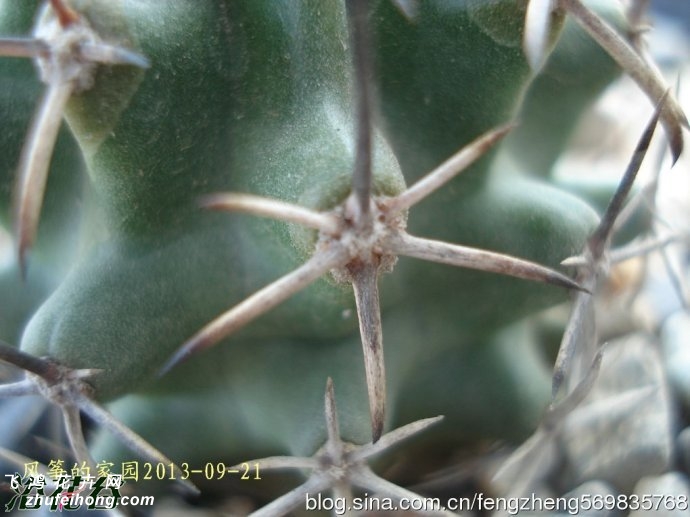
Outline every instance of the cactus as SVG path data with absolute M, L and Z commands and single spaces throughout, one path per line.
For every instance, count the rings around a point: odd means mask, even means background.
M 601 17 L 576 0 L 463 2 L 187 0 L 177 2 L 50 0 L 0 3 L 0 29 L 6 36 L 0 54 L 35 58 L 40 78 L 25 60 L 2 58 L 3 121 L 2 207 L 14 215 L 15 260 L 3 275 L 0 307 L 13 307 L 14 318 L 3 323 L 0 336 L 20 348 L 2 347 L 2 357 L 32 373 L 3 389 L 6 394 L 40 393 L 62 407 L 73 450 L 80 461 L 132 459 L 120 441 L 152 461 L 173 464 L 178 480 L 189 465 L 228 464 L 274 453 L 302 457 L 260 461 L 266 468 L 310 465 L 317 470 L 304 487 L 348 494 L 352 486 L 402 497 L 415 495 L 374 475 L 364 461 L 431 423 L 426 449 L 485 438 L 520 441 L 534 429 L 549 398 L 550 373 L 542 361 L 528 317 L 569 298 L 568 289 L 588 290 L 558 270 L 560 261 L 581 251 L 598 220 L 589 200 L 566 190 L 550 177 L 550 169 L 580 109 L 564 112 L 563 131 L 541 142 L 540 157 L 515 142 L 540 139 L 539 89 L 550 92 L 548 55 L 583 35 L 570 25 L 572 17 L 597 36 L 612 30 L 597 25 L 602 17 L 624 24 L 607 2 L 593 2 Z M 619 38 L 604 46 L 658 103 L 665 92 L 657 76 Z M 605 72 L 579 77 L 585 85 L 574 97 L 581 108 L 619 71 L 604 49 L 589 46 Z M 682 112 L 670 95 L 659 110 L 676 154 L 682 147 Z M 78 411 L 88 414 L 107 431 L 86 443 Z M 284 512 L 299 492 L 293 492 L 259 512 Z M 318 469 L 330 462 L 348 474 L 335 480 Z M 342 465 L 344 450 L 357 456 L 357 465 Z M 498 143 L 511 131 L 515 133 L 496 159 Z M 523 107 L 524 128 L 510 123 Z M 325 421 L 321 395 L 327 384 Z

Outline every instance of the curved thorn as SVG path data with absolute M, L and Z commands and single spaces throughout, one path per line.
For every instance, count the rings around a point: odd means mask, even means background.
M 127 447 L 132 451 L 142 456 L 142 458 L 158 463 L 159 462 L 167 465 L 173 464 L 175 472 L 175 478 L 188 489 L 193 493 L 198 494 L 200 491 L 192 482 L 183 478 L 183 472 L 173 461 L 168 458 L 157 449 L 117 419 L 109 412 L 99 404 L 83 393 L 76 393 L 72 402 L 90 418 L 108 430 L 115 436 Z
M 365 490 L 370 493 L 374 493 L 379 497 L 383 496 L 398 500 L 417 501 L 420 505 L 420 507 L 425 509 L 424 515 L 436 515 L 450 517 L 456 517 L 458 515 L 440 508 L 436 509 L 428 508 L 428 500 L 411 491 L 401 487 L 378 476 L 369 467 L 362 467 L 353 472 L 352 483 L 360 488 Z
M 27 254 L 36 237 L 51 158 L 61 123 L 64 108 L 73 90 L 72 83 L 58 83 L 49 85 L 40 103 L 22 152 L 14 197 L 15 230 L 18 254 L 22 275 L 26 278 Z
M 424 431 L 428 428 L 440 422 L 444 418 L 442 414 L 438 416 L 419 420 L 408 424 L 389 432 L 382 436 L 378 442 L 364 445 L 351 454 L 351 458 L 355 461 L 365 460 L 382 452 L 394 446 L 398 443 Z
M 74 379 L 79 380 L 89 379 L 95 376 L 100 375 L 104 372 L 104 369 L 94 368 L 86 368 L 82 369 L 71 370 L 68 375 L 70 379 Z
M 356 301 L 364 358 L 372 431 L 372 439 L 375 443 L 381 437 L 385 421 L 386 389 L 385 363 L 384 359 L 382 329 L 378 288 L 378 264 L 369 262 L 359 265 L 356 270 L 351 270 L 352 280 Z
M 332 378 L 328 377 L 324 399 L 325 405 L 325 417 L 329 444 L 333 444 L 340 443 L 340 433 L 334 389 Z M 341 451 L 337 451 L 338 455 Z
M 542 469 L 545 456 L 550 454 L 554 439 L 553 434 L 546 431 L 543 426 L 539 426 L 531 436 L 508 455 L 491 477 L 491 486 L 502 493 L 519 496 L 527 493 Z
M 580 291 L 589 291 L 570 278 L 554 270 L 533 262 L 494 252 L 416 237 L 405 233 L 398 233 L 390 236 L 388 244 L 394 253 L 424 260 L 506 275 L 524 279 L 542 282 Z
M 79 14 L 65 3 L 64 0 L 50 0 L 50 3 L 58 18 L 60 25 L 64 28 L 70 25 L 79 21 Z
M 31 395 L 36 395 L 40 393 L 39 389 L 35 383 L 28 379 L 23 379 L 23 380 L 7 384 L 0 384 L 0 398 Z
M 576 20 L 590 35 L 630 76 L 650 99 L 655 104 L 659 103 L 666 93 L 668 88 L 658 71 L 650 66 L 612 27 L 584 5 L 580 0 L 559 0 L 560 6 L 573 16 Z M 661 116 L 666 130 L 675 163 L 682 152 L 684 145 L 682 127 L 690 127 L 682 108 L 674 98 L 670 97 L 664 104 Z
M 669 280 L 674 291 L 683 308 L 687 310 L 689 305 L 688 298 L 686 294 L 684 273 L 677 271 L 672 262 L 671 257 L 666 247 L 662 247 L 660 250 L 661 259 L 666 270 Z
M 604 353 L 606 349 L 606 344 L 603 344 L 597 351 L 585 376 L 575 388 L 557 405 L 551 404 L 546 413 L 543 420 L 543 425 L 548 428 L 552 427 L 563 420 L 566 416 L 582 403 L 582 402 L 591 391 L 599 374 Z
M 660 163 L 664 153 L 658 153 L 656 170 L 655 175 L 656 177 L 640 188 L 635 194 L 625 205 L 614 223 L 612 234 L 614 234 L 626 225 L 638 212 L 638 210 L 649 210 L 651 216 L 656 218 L 658 216 L 654 213 L 654 204 L 653 200 L 656 195 L 657 188 L 659 180 L 658 175 L 661 167 Z
M 294 223 L 332 235 L 338 233 L 340 229 L 336 218 L 328 214 L 321 213 L 296 205 L 278 200 L 249 194 L 229 193 L 219 193 L 201 197 L 200 204 L 203 208 L 217 210 L 246 213 L 277 220 Z
M 333 482 L 325 476 L 312 476 L 306 482 L 249 515 L 249 517 L 280 517 L 288 514 L 297 508 L 301 505 L 303 506 L 306 494 L 317 494 L 331 487 Z
M 79 53 L 82 58 L 87 61 L 106 64 L 129 65 L 144 69 L 150 68 L 151 64 L 148 58 L 134 51 L 117 46 L 100 43 L 85 43 L 79 46 Z
M 0 342 L 0 361 L 16 366 L 28 372 L 30 372 L 52 383 L 57 377 L 55 365 L 49 361 L 32 355 L 1 341 Z
M 0 55 L 7 57 L 32 58 L 47 54 L 51 48 L 42 40 L 34 38 L 10 37 L 0 38 Z
M 352 489 L 349 479 L 342 480 L 338 480 L 333 483 L 331 489 L 331 495 L 335 501 L 343 501 L 344 508 L 342 512 L 338 512 L 338 515 L 342 517 L 357 517 L 361 514 L 352 510 L 353 504 L 353 499 L 354 495 Z
M 590 321 L 595 322 L 593 297 L 578 292 L 570 318 L 562 339 L 554 366 L 552 382 L 552 399 L 555 399 L 563 384 L 566 380 L 567 375 L 572 369 L 571 364 L 575 356 L 575 351 L 578 347 L 582 349 L 588 344 L 596 342 L 596 332 L 594 325 L 584 323 Z M 597 281 L 593 275 L 585 280 L 586 285 L 590 290 L 594 290 Z
M 554 6 L 554 0 L 530 0 L 527 9 L 526 13 L 523 43 L 523 48 L 529 64 L 533 72 L 538 72 L 544 64 L 547 55 L 551 25 L 551 19 Z
M 590 263 L 590 259 L 583 255 L 576 255 L 578 256 L 573 256 L 562 260 L 560 264 L 565 267 L 585 267 Z
M 649 5 L 651 0 L 633 0 L 628 3 L 625 14 L 628 28 L 626 31 L 630 40 L 631 44 L 635 50 L 641 53 L 644 49 L 644 47 L 641 36 L 650 29 L 647 18 L 647 14 L 649 10 Z
M 659 237 L 655 237 L 639 242 L 634 241 L 614 250 L 610 252 L 610 264 L 617 264 L 633 258 L 649 254 L 660 250 L 671 244 L 688 240 L 688 236 L 680 233 Z
M 592 257 L 596 260 L 601 258 L 608 244 L 615 222 L 623 208 L 626 199 L 635 181 L 638 172 L 646 155 L 659 119 L 660 113 L 668 97 L 667 93 L 662 99 L 654 114 L 645 129 L 637 144 L 630 161 L 618 186 L 608 205 L 599 225 L 587 241 Z
M 19 468 L 24 468 L 28 464 L 33 463 L 37 464 L 37 471 L 42 474 L 44 474 L 48 479 L 50 476 L 50 471 L 45 465 L 31 458 L 0 446 L 0 459 L 12 464 Z
M 67 436 L 73 452 L 77 461 L 80 465 L 87 464 L 93 473 L 96 471 L 95 464 L 92 459 L 86 443 L 83 431 L 79 409 L 71 404 L 66 404 L 61 407 Z
M 620 392 L 615 392 L 606 397 L 597 398 L 584 406 L 578 408 L 569 415 L 568 424 L 572 429 L 595 426 L 602 421 L 606 421 L 608 426 L 613 425 L 630 418 L 631 413 L 635 412 L 644 401 L 652 396 L 662 388 L 658 385 L 647 384 Z
M 513 122 L 498 127 L 482 135 L 456 153 L 399 195 L 389 201 L 389 209 L 394 212 L 400 212 L 415 205 L 437 190 L 464 170 L 482 156 L 516 126 Z
M 318 252 L 300 267 L 261 289 L 212 321 L 181 346 L 160 371 L 159 375 L 165 374 L 173 367 L 195 353 L 205 349 L 217 343 L 259 316 L 267 312 L 307 286 L 332 269 L 342 264 L 348 254 L 341 246 L 335 246 L 328 251 Z
M 343 443 L 340 436 L 340 430 L 338 418 L 337 409 L 335 398 L 334 386 L 331 376 L 327 380 L 326 390 L 324 397 L 324 409 L 327 434 L 328 438 L 325 446 L 330 457 L 335 458 L 339 458 L 343 456 Z

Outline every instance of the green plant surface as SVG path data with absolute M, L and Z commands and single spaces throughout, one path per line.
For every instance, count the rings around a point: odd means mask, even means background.
M 263 97 L 257 89 L 253 66 L 242 65 L 252 73 L 237 73 L 239 85 L 227 80 L 234 70 L 218 70 L 218 51 L 206 40 L 193 39 L 189 46 L 210 55 L 179 57 L 178 42 L 163 41 L 160 48 L 145 49 L 158 64 L 146 77 L 105 140 L 94 150 L 87 148 L 87 159 L 96 194 L 105 196 L 106 224 L 114 238 L 97 246 L 63 284 L 60 290 L 32 321 L 23 341 L 25 348 L 40 355 L 47 353 L 69 364 L 98 365 L 116 377 L 105 390 L 104 397 L 128 391 L 152 375 L 172 351 L 205 320 L 297 264 L 303 250 L 291 244 L 289 230 L 264 221 L 234 221 L 198 210 L 199 195 L 222 187 L 256 191 L 261 184 L 265 195 L 281 189 L 287 198 L 330 204 L 343 195 L 354 154 L 345 135 L 351 134 L 350 115 L 338 106 L 349 98 L 332 94 L 345 79 L 337 76 L 330 82 L 320 73 L 319 94 L 326 100 L 307 105 L 301 95 L 307 95 L 306 65 L 293 71 L 292 61 L 284 64 L 282 77 L 275 66 L 275 83 Z M 271 323 L 254 328 L 259 337 L 288 332 L 307 337 L 353 330 L 353 321 L 342 319 L 342 311 L 352 307 L 334 286 L 325 284 L 311 291 L 311 296 L 286 305 L 271 316 L 284 323 L 282 329 Z M 208 6 L 205 12 L 189 2 L 189 23 L 214 22 L 217 49 L 228 49 L 222 15 L 224 3 Z M 382 192 L 394 192 L 403 186 L 394 160 L 381 141 L 377 164 Z M 262 109 L 276 84 L 281 95 L 289 78 L 293 78 L 293 108 L 283 105 L 284 116 Z M 106 343 L 120 342 L 107 356 L 83 330 L 85 322 L 98 322 L 100 331 L 95 334 Z M 143 147 L 144 134 L 150 134 L 152 120 L 166 120 L 157 140 Z M 255 31 L 259 31 L 280 19 L 280 12 L 266 7 L 258 13 L 268 18 Z M 217 98 L 205 96 L 208 84 L 197 81 L 198 77 L 216 81 Z M 268 47 L 271 52 L 282 57 L 288 44 L 277 34 L 280 45 Z M 296 53 L 308 52 L 306 35 L 299 34 Z M 178 109 L 179 97 L 196 99 L 199 104 Z M 68 115 L 72 126 L 86 125 L 77 112 L 77 123 Z M 133 20 L 148 19 L 136 10 L 130 14 Z M 329 25 L 314 24 L 315 37 Z M 350 59 L 338 42 L 340 61 Z M 147 31 L 160 37 L 160 29 L 156 24 Z M 171 148 L 158 157 L 150 149 Z M 161 97 L 161 80 L 167 85 L 167 97 Z M 250 31 L 242 37 L 252 41 L 257 38 Z M 176 21 L 180 12 L 165 13 Z M 176 151 L 181 141 L 186 142 L 182 153 Z M 120 130 L 135 143 L 128 145 Z M 246 94 L 227 96 L 234 89 Z M 88 111 L 88 116 L 98 120 L 99 114 Z M 132 9 L 149 7 L 134 3 Z M 174 110 L 174 122 L 166 114 Z M 239 120 L 228 127 L 227 120 Z M 153 23 L 166 22 L 154 17 Z M 98 95 L 97 88 L 87 95 Z
M 518 169 L 533 174 L 551 174 L 556 162 L 566 149 L 574 127 L 580 119 L 579 115 L 586 111 L 621 72 L 620 67 L 573 19 L 566 19 L 556 45 L 543 69 L 529 86 L 519 112 L 520 125 L 510 136 L 503 151 L 509 153 L 513 159 L 519 162 Z M 620 31 L 626 33 L 632 30 L 620 6 L 607 1 L 591 1 L 587 5 Z M 562 102 L 565 97 L 569 102 Z
M 313 455 L 327 439 L 322 392 L 328 378 L 336 385 L 342 439 L 361 445 L 372 439 L 372 422 L 353 290 L 328 274 L 232 335 L 159 376 L 177 350 L 208 322 L 271 282 L 301 265 L 323 244 L 323 233 L 294 224 L 245 214 L 217 213 L 200 208 L 203 195 L 234 191 L 273 198 L 321 212 L 345 213 L 358 157 L 355 75 L 345 2 L 307 0 L 120 0 L 73 0 L 68 3 L 107 42 L 141 54 L 151 63 L 148 70 L 126 64 L 98 65 L 90 88 L 73 92 L 64 110 L 71 135 L 62 134 L 55 151 L 36 246 L 31 251 L 25 306 L 7 327 L 1 318 L 0 336 L 16 343 L 19 326 L 27 324 L 19 343 L 22 351 L 54 360 L 70 369 L 99 369 L 88 381 L 95 399 L 110 403 L 115 416 L 179 463 L 230 462 L 268 454 Z M 557 46 L 552 60 L 536 80 L 522 49 L 525 1 L 422 1 L 414 17 L 406 16 L 390 1 L 380 0 L 371 4 L 376 98 L 372 144 L 372 188 L 375 199 L 393 199 L 481 133 L 520 115 L 527 123 L 497 161 L 492 149 L 468 170 L 401 216 L 413 235 L 499 252 L 558 269 L 562 260 L 581 251 L 598 220 L 587 195 L 580 197 L 553 180 L 550 170 L 583 106 L 617 73 L 610 61 L 603 59 L 597 73 L 579 74 L 582 55 L 596 54 L 588 43 Z M 453 447 L 482 440 L 520 441 L 534 429 L 549 398 L 550 367 L 541 357 L 528 317 L 570 298 L 566 289 L 403 257 L 380 282 L 387 390 L 386 430 L 441 413 L 446 419 L 430 432 L 425 447 Z M 2 137 L 2 206 L 9 211 L 11 174 L 38 90 L 36 72 L 23 60 L 0 60 L 0 114 L 12 123 L 12 136 Z M 0 30 L 27 31 L 38 2 L 17 5 L 0 2 Z M 563 91 L 574 92 L 557 131 L 551 128 L 542 153 L 532 153 L 521 139 L 537 140 Z M 101 432 L 91 447 L 95 459 L 131 460 L 113 436 Z M 18 266 L 0 277 L 0 296 L 6 298 Z M 55 21 L 49 7 L 37 22 L 42 27 Z M 558 23 L 550 30 L 553 44 L 564 25 Z M 574 37 L 566 22 L 562 44 Z
M 481 2 L 420 2 L 414 19 L 407 18 L 390 2 L 378 1 L 372 17 L 377 41 L 376 51 L 383 125 L 399 160 L 407 181 L 414 181 L 483 132 L 512 118 L 517 102 L 530 77 L 529 67 L 520 46 L 525 9 L 525 2 L 500 1 L 485 5 Z M 486 180 L 485 170 L 489 162 L 484 159 L 481 166 L 465 173 L 457 182 L 463 185 L 455 190 L 453 199 L 472 195 L 475 188 Z M 482 48 L 481 53 L 468 52 L 469 48 Z
M 243 4 L 210 4 L 203 10 L 191 4 L 151 14 L 151 6 L 124 3 L 118 6 L 120 18 L 100 16 L 96 20 L 116 20 L 115 26 L 125 25 L 155 65 L 138 84 L 132 97 L 131 86 L 124 87 L 128 107 L 111 122 L 98 109 L 84 110 L 94 96 L 116 98 L 122 89 L 120 80 L 104 75 L 96 88 L 72 100 L 66 115 L 85 152 L 96 194 L 103 198 L 109 232 L 120 236 L 97 246 L 32 320 L 23 340 L 23 348 L 41 356 L 48 354 L 74 367 L 102 367 L 106 372 L 95 381 L 106 398 L 129 391 L 146 382 L 175 347 L 203 321 L 294 266 L 300 254 L 287 230 L 276 223 L 242 218 L 241 222 L 198 211 L 199 194 L 225 188 L 330 206 L 345 194 L 354 156 L 345 136 L 352 133 L 351 114 L 342 107 L 351 102 L 344 66 L 350 58 L 340 43 L 346 36 L 342 10 L 318 11 L 308 3 L 298 19 L 308 31 L 295 29 L 280 9 L 250 4 L 252 22 L 229 32 L 240 42 L 229 45 L 227 23 L 243 17 L 226 12 Z M 246 330 L 257 337 L 270 337 L 274 331 L 308 338 L 352 332 L 354 321 L 342 319 L 342 312 L 353 307 L 337 287 L 324 283 L 307 295 L 289 303 Z M 470 212 L 460 204 L 456 230 L 444 203 L 437 202 L 414 221 L 428 221 L 442 238 L 488 246 L 507 242 L 497 233 L 516 234 L 501 221 L 489 222 L 490 232 L 478 232 L 477 225 L 500 215 L 502 201 L 495 202 L 492 189 Z M 554 238 L 566 237 L 570 242 L 550 242 L 540 220 L 557 219 L 546 211 L 542 217 L 532 204 L 534 197 L 526 205 L 523 222 L 540 236 L 529 240 L 537 249 L 518 243 L 505 250 L 553 264 L 578 247 L 577 233 L 552 227 Z M 383 192 L 394 193 L 403 186 L 393 160 L 381 140 L 375 160 Z M 161 37 L 164 29 L 183 16 L 189 26 L 185 41 Z M 504 295 L 503 300 L 530 299 L 535 286 L 515 283 L 516 296 Z M 440 282 L 452 292 L 467 284 L 467 274 L 449 282 L 444 271 Z M 85 130 L 96 121 L 111 128 L 104 140 Z M 536 307 L 554 303 L 554 293 L 535 294 Z M 588 227 L 572 208 L 568 219 L 584 234 Z M 265 61 L 271 62 L 271 81 L 260 80 Z M 163 121 L 152 142 L 149 136 L 153 119 Z M 432 287 L 430 297 L 439 298 L 438 287 L 426 280 L 420 288 Z M 481 274 L 475 281 L 479 290 L 483 281 L 496 286 L 496 281 Z M 311 66 L 310 51 L 326 66 Z M 202 25 L 208 36 L 202 41 L 194 36 Z M 513 319 L 529 311 L 530 305 L 509 303 L 523 308 Z M 86 324 L 99 328 L 93 335 L 83 332 Z M 473 313 L 464 320 L 485 326 Z M 498 237 L 483 242 L 471 233 Z M 506 322 L 504 310 L 490 311 Z M 242 52 L 244 42 L 261 41 Z M 246 63 L 231 59 L 237 52 Z M 212 83 L 215 96 L 205 94 Z

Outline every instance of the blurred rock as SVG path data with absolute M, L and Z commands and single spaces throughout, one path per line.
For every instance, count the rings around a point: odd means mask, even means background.
M 611 507 L 605 503 L 612 498 L 616 497 L 617 493 L 610 485 L 602 481 L 594 480 L 586 482 L 567 493 L 563 497 L 567 502 L 568 506 L 567 511 L 562 511 L 560 515 L 568 514 L 572 515 L 576 514 L 581 516 L 594 517 L 612 517 L 618 514 L 615 509 L 605 509 Z M 576 500 L 578 506 L 573 506 Z
M 690 472 L 690 427 L 686 427 L 678 435 L 676 443 L 678 459 L 680 464 L 686 472 Z
M 685 311 L 678 311 L 671 316 L 663 323 L 661 334 L 661 345 L 664 365 L 670 386 L 679 400 L 686 408 L 690 408 L 690 314 Z
M 688 499 L 690 495 L 690 484 L 686 476 L 677 472 L 671 472 L 661 476 L 642 478 L 635 487 L 633 494 L 637 496 L 641 507 L 630 512 L 629 517 L 640 517 L 654 515 L 669 517 L 682 516 L 688 516 Z M 644 509 L 645 505 L 649 505 L 652 509 Z
M 629 493 L 642 477 L 662 474 L 670 469 L 673 457 L 674 411 L 660 355 L 648 336 L 637 334 L 610 343 L 604 355 L 599 375 L 590 393 L 576 409 L 565 418 L 560 439 L 567 461 L 566 483 L 570 486 L 579 485 L 589 480 L 598 479 L 609 483 L 622 493 Z

